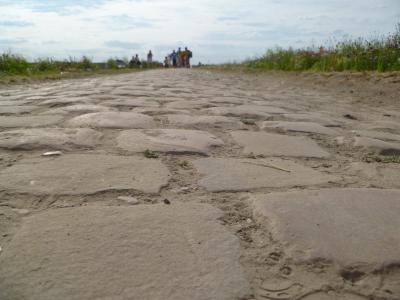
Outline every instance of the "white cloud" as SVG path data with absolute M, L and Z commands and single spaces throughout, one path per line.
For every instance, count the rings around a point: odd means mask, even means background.
M 400 2 L 396 0 L 333 0 L 329 1 L 305 0 L 154 0 L 82 0 L 61 0 L 57 1 L 41 0 L 8 1 L 0 0 L 0 52 L 10 48 L 30 58 L 45 56 L 64 58 L 70 56 L 90 55 L 96 60 L 104 60 L 111 56 L 129 56 L 138 51 L 143 56 L 150 48 L 155 50 L 156 58 L 161 59 L 173 48 L 188 46 L 194 51 L 196 61 L 209 62 L 218 62 L 242 59 L 263 53 L 266 49 L 277 45 L 302 47 L 314 43 L 324 42 L 334 37 L 339 38 L 346 34 L 353 36 L 366 36 L 376 33 L 382 34 L 393 30 L 395 25 L 399 21 Z M 17 43 L 8 43 L 3 41 L 26 41 Z M 25 26 L 14 26 L 22 23 Z

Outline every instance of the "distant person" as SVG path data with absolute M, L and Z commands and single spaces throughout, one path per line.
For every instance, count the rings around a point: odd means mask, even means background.
M 135 58 L 133 55 L 131 59 L 129 62 L 129 67 L 132 68 L 135 66 L 136 66 Z
M 171 55 L 172 61 L 172 65 L 175 69 L 177 66 L 177 54 L 175 50 L 174 49 Z
M 153 55 L 151 50 L 150 50 L 147 56 L 147 61 L 148 63 L 152 63 L 153 61 Z
M 131 68 L 140 66 L 141 64 L 138 54 L 134 55 L 136 56 L 132 56 L 132 58 L 129 63 L 129 65 Z
M 172 65 L 173 67 L 173 54 L 172 53 L 168 55 L 169 63 L 170 68 Z
M 182 51 L 180 47 L 179 46 L 177 53 L 177 66 L 178 68 L 182 67 Z
M 141 62 L 138 54 L 136 54 L 134 59 L 135 63 L 136 66 L 139 67 L 141 66 Z
M 169 58 L 170 57 L 166 56 L 164 62 L 164 66 L 165 68 L 169 68 Z
M 190 51 L 186 46 L 185 48 L 185 66 L 188 68 L 190 68 L 191 64 L 190 66 L 190 59 L 191 59 L 193 55 L 192 51 Z
M 187 63 L 187 54 L 185 50 L 183 51 L 181 51 L 181 67 L 185 68 Z

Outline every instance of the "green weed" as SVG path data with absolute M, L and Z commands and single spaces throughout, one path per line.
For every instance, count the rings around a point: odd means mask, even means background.
M 400 164 L 400 156 L 398 155 L 386 156 L 368 155 L 362 159 L 366 162 L 370 163 L 372 162 L 385 163 L 393 163 Z
M 386 156 L 388 157 L 384 157 L 382 160 L 382 162 L 387 163 L 393 163 L 400 164 L 400 156 Z
M 155 159 L 159 157 L 159 155 L 153 151 L 152 151 L 148 149 L 144 151 L 144 156 L 147 158 L 151 159 Z

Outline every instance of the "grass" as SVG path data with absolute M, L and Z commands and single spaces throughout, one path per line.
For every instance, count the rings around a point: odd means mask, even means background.
M 348 39 L 329 47 L 323 46 L 305 49 L 281 48 L 270 49 L 261 57 L 236 64 L 226 64 L 218 66 L 223 70 L 235 70 L 239 69 L 254 70 L 304 71 L 332 72 L 351 71 L 374 71 L 383 72 L 400 71 L 400 22 L 396 27 L 395 32 L 382 37 L 378 37 L 370 39 Z
M 29 62 L 22 56 L 16 54 L 10 53 L 3 53 L 0 57 L 0 76 L 21 75 L 33 75 L 46 73 L 63 72 L 90 71 L 95 70 L 100 68 L 100 64 L 93 63 L 89 58 L 84 56 L 79 60 L 71 58 L 69 60 L 59 61 L 48 58 L 44 58 L 38 59 L 34 62 Z
M 127 60 L 110 59 L 106 62 L 102 63 L 95 63 L 89 58 L 85 56 L 79 59 L 71 58 L 67 60 L 56 60 L 49 58 L 40 58 L 33 62 L 30 62 L 22 56 L 9 52 L 0 55 L 0 83 L 20 83 L 39 80 L 55 80 L 63 78 L 72 78 L 103 74 L 118 73 L 123 73 L 159 67 L 163 65 L 156 62 L 148 65 L 146 62 L 142 62 L 141 67 L 129 67 L 129 65 L 126 61 L 126 67 L 121 68 L 117 63 L 118 60 L 124 62 Z

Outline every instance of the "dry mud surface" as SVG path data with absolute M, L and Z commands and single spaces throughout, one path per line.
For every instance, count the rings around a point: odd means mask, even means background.
M 239 300 L 286 299 L 325 300 L 400 299 L 400 164 L 390 157 L 400 155 L 400 78 L 392 75 L 306 74 L 267 73 L 263 74 L 222 73 L 201 70 L 158 70 L 138 73 L 26 85 L 0 86 L 0 300 L 102 299 Z

